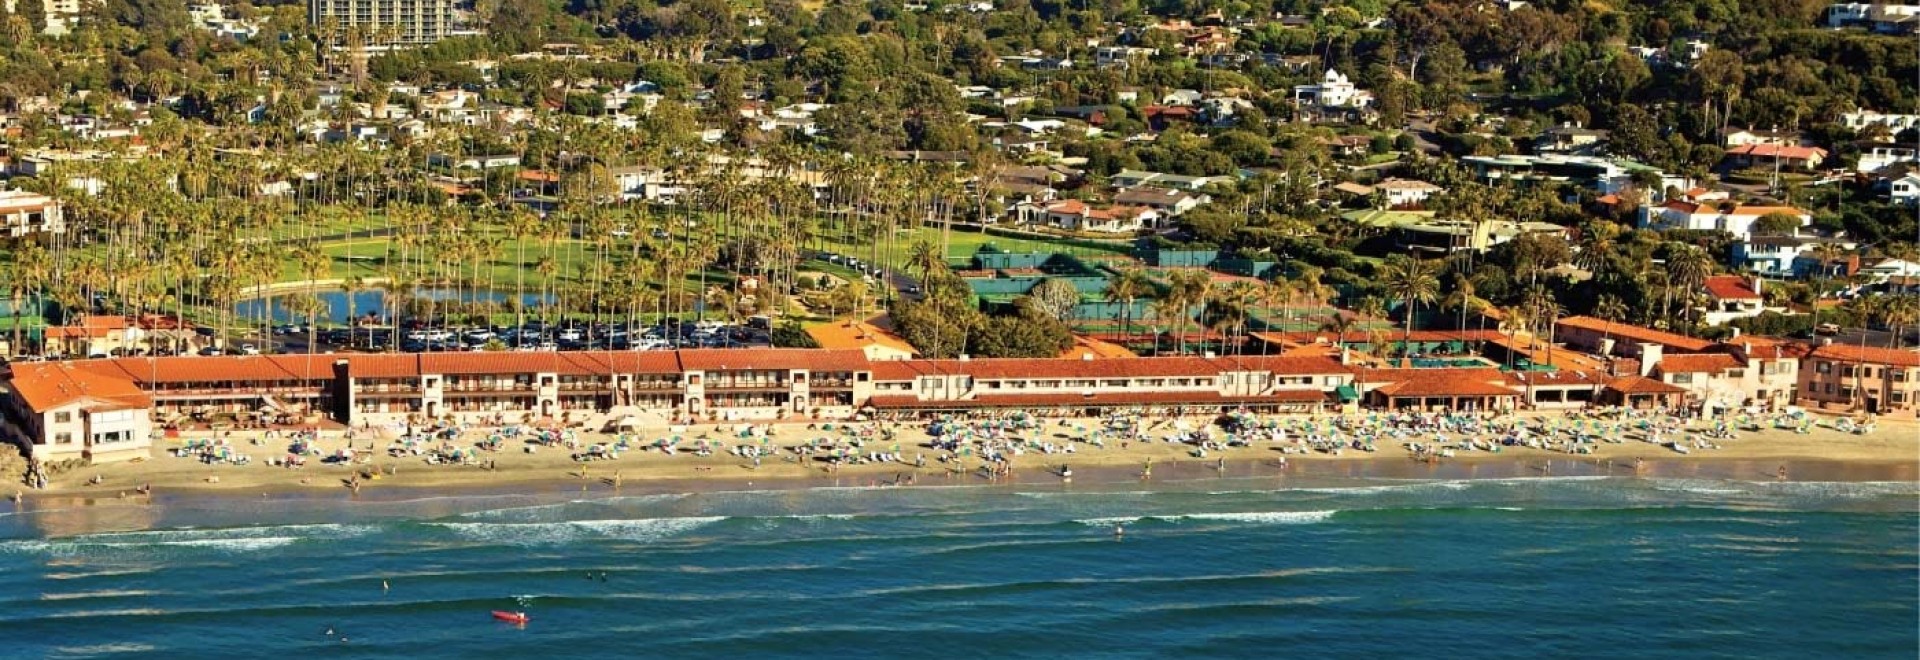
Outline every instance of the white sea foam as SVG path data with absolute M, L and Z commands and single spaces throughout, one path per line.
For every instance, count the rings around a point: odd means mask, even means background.
M 0 551 L 40 554 L 62 557 L 84 555 L 105 552 L 133 552 L 158 551 L 173 548 L 196 548 L 227 552 L 254 552 L 286 546 L 302 540 L 298 537 L 280 536 L 279 537 L 207 538 L 153 541 L 115 541 L 93 540 L 82 537 L 58 540 L 38 541 L 14 541 L 0 544 Z
M 1319 511 L 1242 512 L 1232 513 L 1204 513 L 1080 519 L 1074 522 L 1091 526 L 1110 526 L 1136 523 L 1148 519 L 1164 522 L 1196 521 L 1213 522 L 1229 522 L 1255 524 L 1302 524 L 1322 522 L 1337 514 L 1337 510 Z
M 1336 514 L 1337 510 L 1327 510 L 1323 511 L 1219 513 L 1199 514 L 1188 514 L 1169 518 L 1203 521 L 1237 522 L 1259 524 L 1301 524 L 1322 522 Z
M 586 538 L 606 538 L 640 542 L 656 541 L 725 519 L 724 517 L 688 517 L 676 518 L 571 521 L 547 523 L 492 523 L 462 522 L 433 523 L 471 540 L 512 545 L 544 545 L 565 543 Z

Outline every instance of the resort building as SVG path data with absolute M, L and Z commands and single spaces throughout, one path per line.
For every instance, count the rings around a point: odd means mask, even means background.
M 451 35 L 455 29 L 454 4 L 452 0 L 307 0 L 308 22 L 317 27 L 332 27 L 342 31 L 340 35 L 328 35 L 331 42 L 340 43 L 345 30 L 357 27 L 364 32 L 369 43 L 384 46 L 416 46 L 434 43 Z
M 1920 351 L 1871 347 L 1836 343 L 1814 348 L 1806 357 L 1799 374 L 1799 396 L 1808 405 L 1831 411 L 1854 411 L 1879 415 L 1913 418 L 1920 399 Z
M 1692 353 L 1705 352 L 1715 344 L 1711 341 L 1587 316 L 1571 316 L 1557 321 L 1555 338 L 1571 347 L 1579 348 L 1598 355 L 1638 358 L 1645 362 L 1657 361 L 1661 354 L 1667 352 Z
M 0 229 L 6 237 L 16 238 L 45 233 L 64 233 L 66 229 L 60 203 L 47 196 L 19 190 L 0 190 Z
M 1722 411 L 1751 408 L 1761 411 L 1775 411 L 1792 403 L 1798 377 L 1798 359 L 1776 348 L 1755 350 L 1737 349 L 1728 353 L 1712 353 L 1668 355 L 1643 368 L 1660 381 L 1686 390 L 1691 401 L 1699 403 L 1709 416 Z

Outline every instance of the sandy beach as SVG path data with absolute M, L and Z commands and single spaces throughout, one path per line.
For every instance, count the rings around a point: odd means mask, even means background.
M 455 488 L 569 490 L 602 492 L 698 489 L 706 481 L 757 487 L 805 487 L 812 484 L 873 485 L 1060 482 L 1060 467 L 1069 466 L 1081 481 L 1298 474 L 1407 477 L 1590 474 L 1689 476 L 1707 473 L 1750 479 L 1774 477 L 1786 466 L 1788 479 L 1920 481 L 1920 424 L 1883 421 L 1869 434 L 1842 431 L 1826 418 L 1802 432 L 1779 429 L 1740 432 L 1684 455 L 1629 432 L 1623 441 L 1584 444 L 1587 454 L 1508 445 L 1497 452 L 1467 451 L 1444 457 L 1417 454 L 1400 441 L 1379 440 L 1374 451 L 1303 452 L 1296 439 L 1198 451 L 1195 445 L 1168 441 L 1173 420 L 1162 420 L 1131 443 L 1108 439 L 1103 449 L 1084 441 L 1101 419 L 1045 419 L 1018 435 L 1030 445 L 1051 445 L 1055 452 L 1027 451 L 1006 457 L 1007 474 L 988 474 L 978 456 L 953 456 L 927 446 L 931 438 L 924 423 L 871 422 L 865 429 L 871 436 L 857 452 L 898 452 L 898 460 L 832 466 L 819 455 L 802 457 L 787 448 L 815 439 L 838 438 L 839 430 L 808 429 L 808 423 L 778 423 L 750 429 L 742 424 L 710 424 L 678 429 L 638 429 L 626 435 L 631 448 L 613 457 L 581 462 L 573 456 L 593 444 L 615 444 L 613 434 L 584 433 L 574 436 L 575 450 L 564 445 L 529 447 L 524 437 L 502 439 L 496 451 L 469 451 L 475 464 L 430 464 L 423 455 L 389 456 L 390 437 L 356 439 L 356 461 L 328 463 L 320 459 L 348 448 L 343 432 L 321 434 L 301 468 L 268 464 L 287 455 L 288 439 L 262 439 L 259 431 L 225 434 L 232 452 L 248 455 L 248 464 L 211 463 L 174 455 L 174 449 L 214 439 L 209 432 L 157 441 L 150 459 L 75 469 L 53 476 L 45 490 L 22 491 L 26 497 L 140 498 L 143 487 L 155 493 L 330 491 L 356 495 L 370 490 Z M 720 449 L 702 457 L 688 447 L 702 439 L 729 447 L 746 444 L 771 450 L 758 461 Z M 467 429 L 446 445 L 468 449 L 499 430 Z M 673 435 L 682 438 L 673 454 L 638 447 Z M 1183 420 L 1188 428 L 1206 427 L 1210 420 L 1194 417 Z M 1072 441 L 1074 453 L 1059 453 Z M 743 431 L 767 437 L 742 437 Z

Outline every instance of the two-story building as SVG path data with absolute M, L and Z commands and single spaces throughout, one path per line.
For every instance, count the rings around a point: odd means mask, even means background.
M 130 380 L 111 377 L 66 362 L 14 364 L 12 377 L 0 388 L 0 411 L 8 439 L 20 447 L 35 461 L 45 462 L 72 459 L 106 462 L 146 456 L 152 443 L 151 398 Z
M 38 234 L 58 234 L 67 231 L 61 205 L 55 200 L 47 196 L 19 190 L 5 190 L 0 192 L 0 235 L 17 238 Z
M 1708 276 L 1704 282 L 1707 306 L 1701 318 L 1707 325 L 1722 325 L 1734 319 L 1755 317 L 1765 311 L 1763 280 L 1757 276 L 1731 276 Z
M 1781 350 L 1777 345 L 1757 348 L 1751 345 L 1727 345 L 1727 352 L 1667 355 L 1643 366 L 1653 378 L 1686 390 L 1690 401 L 1700 405 L 1706 414 L 1751 408 L 1762 411 L 1776 411 L 1793 402 L 1798 380 L 1798 357 Z

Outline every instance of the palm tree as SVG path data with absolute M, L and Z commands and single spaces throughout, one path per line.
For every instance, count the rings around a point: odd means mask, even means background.
M 1624 319 L 1627 313 L 1627 307 L 1624 301 L 1616 295 L 1610 294 L 1600 294 L 1593 310 L 1594 315 L 1606 321 L 1605 328 L 1603 332 L 1603 342 L 1611 339 L 1611 325 Z
M 1689 298 L 1685 310 L 1688 323 L 1687 334 L 1691 336 L 1692 326 L 1695 321 L 1697 310 L 1695 305 L 1691 304 L 1692 294 L 1704 286 L 1705 280 L 1712 272 L 1712 258 L 1699 248 L 1689 245 L 1678 245 L 1669 256 L 1667 268 L 1671 285 Z
M 1527 305 L 1516 305 L 1499 308 L 1507 326 L 1508 338 L 1507 367 L 1510 372 L 1513 368 L 1513 357 L 1517 350 L 1517 335 L 1523 328 L 1531 335 L 1532 330 L 1531 326 L 1532 318 Z
M 1441 304 L 1447 308 L 1454 309 L 1458 318 L 1460 332 L 1465 333 L 1467 316 L 1489 305 L 1487 301 L 1476 296 L 1476 289 L 1471 279 L 1463 273 L 1455 273 L 1453 280 L 1453 290 Z
M 1128 268 L 1116 272 L 1114 277 L 1110 279 L 1104 295 L 1107 302 L 1122 304 L 1116 315 L 1122 326 L 1121 335 L 1131 337 L 1130 325 L 1133 306 L 1136 300 L 1151 291 L 1153 285 L 1143 271 L 1133 268 Z
M 1339 348 L 1344 353 L 1347 345 L 1346 338 L 1348 334 L 1357 331 L 1360 327 L 1354 318 L 1336 311 L 1334 315 L 1320 325 L 1319 331 L 1335 334 Z
M 918 271 L 923 288 L 929 283 L 932 273 L 945 266 L 945 259 L 939 248 L 931 241 L 921 237 L 910 246 L 908 256 L 909 266 Z
M 1169 277 L 1171 291 L 1169 299 L 1179 302 L 1178 313 L 1170 317 L 1163 314 L 1163 318 L 1176 319 L 1179 324 L 1178 330 L 1177 351 L 1184 353 L 1187 325 L 1191 318 L 1190 310 L 1193 306 L 1204 304 L 1211 296 L 1212 282 L 1210 275 L 1204 269 L 1184 269 L 1172 273 Z
M 1812 322 L 1817 327 L 1820 322 L 1820 299 L 1825 295 L 1829 277 L 1833 274 L 1831 264 L 1844 258 L 1844 250 L 1834 243 L 1824 242 L 1815 245 L 1810 252 L 1818 264 L 1818 271 L 1814 277 L 1814 294 L 1812 304 Z
M 1881 307 L 1882 318 L 1891 330 L 1890 347 L 1899 348 L 1904 341 L 1903 328 L 1920 320 L 1920 295 L 1911 294 L 1884 297 Z
M 1437 299 L 1438 281 L 1431 266 L 1424 262 L 1409 258 L 1394 259 L 1388 264 L 1382 280 L 1387 289 L 1405 302 L 1406 306 L 1402 348 L 1403 357 L 1411 355 L 1411 334 L 1418 305 L 1424 303 L 1432 303 Z M 1409 356 L 1405 365 L 1412 366 Z

